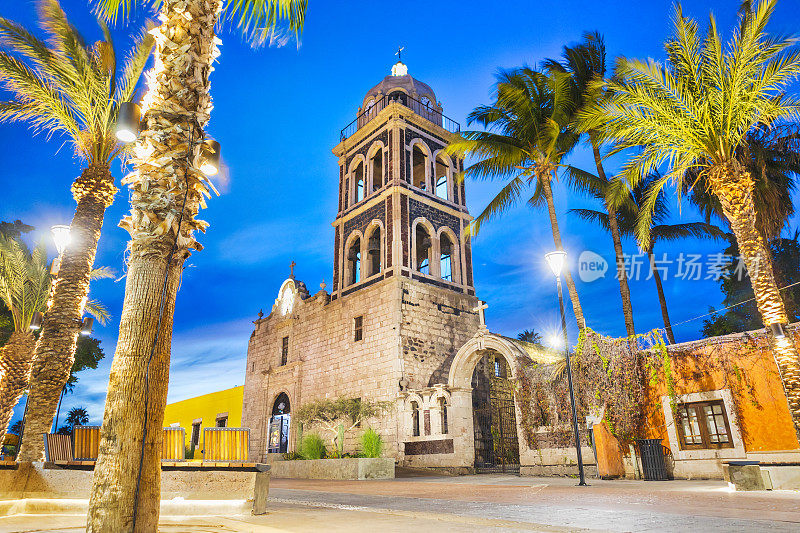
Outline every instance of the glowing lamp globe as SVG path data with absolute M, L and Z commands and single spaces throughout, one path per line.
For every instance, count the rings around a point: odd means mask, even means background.
M 132 102 L 124 102 L 120 104 L 115 131 L 116 136 L 121 142 L 128 143 L 135 141 L 138 137 L 140 129 L 141 115 L 141 111 L 138 105 Z
M 51 233 L 59 256 L 62 255 L 71 239 L 70 232 L 70 225 L 56 225 L 51 227 Z
M 200 170 L 208 176 L 213 176 L 218 174 L 220 165 L 220 161 L 221 147 L 219 142 L 215 140 L 207 140 L 202 144 Z
M 559 277 L 562 271 L 566 258 L 566 252 L 562 250 L 558 250 L 546 254 L 545 257 L 549 267 L 555 276 Z

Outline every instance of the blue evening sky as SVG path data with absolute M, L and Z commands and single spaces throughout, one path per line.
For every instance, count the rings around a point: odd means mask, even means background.
M 222 53 L 212 77 L 213 113 L 208 132 L 222 143 L 223 157 L 229 168 L 220 196 L 200 216 L 212 224 L 201 240 L 206 249 L 188 260 L 175 314 L 169 402 L 242 384 L 247 342 L 259 309 L 268 314 L 292 260 L 297 261 L 296 274 L 314 293 L 323 279 L 331 283 L 333 236 L 331 224 L 337 205 L 337 162 L 331 151 L 339 139 L 339 130 L 352 120 L 365 92 L 388 74 L 399 45 L 410 74 L 432 86 L 447 115 L 465 125 L 465 117 L 476 105 L 488 103 L 496 69 L 538 63 L 546 57 L 559 57 L 562 45 L 578 41 L 585 29 L 604 33 L 610 62 L 617 56 L 663 59 L 662 42 L 670 33 L 671 2 L 660 0 L 474 2 L 329 2 L 311 0 L 301 44 L 252 50 L 228 25 L 221 31 Z M 485 226 L 473 246 L 476 294 L 488 302 L 487 320 L 490 330 L 511 336 L 528 327 L 546 334 L 557 331 L 557 304 L 554 281 L 543 265 L 543 254 L 554 248 L 547 214 L 521 205 Z M 0 126 L 4 166 L 0 220 L 20 219 L 37 227 L 36 238 L 44 236 L 51 225 L 70 222 L 74 206 L 68 187 L 83 167 L 60 138 L 32 137 L 26 126 Z M 82 372 L 74 394 L 65 396 L 62 413 L 74 405 L 87 406 L 93 423 L 100 422 L 124 292 L 124 281 L 103 280 L 94 283 L 91 296 L 104 302 L 113 316 L 111 323 L 95 330 L 107 355 L 98 369 Z M 698 338 L 702 320 L 690 320 L 721 304 L 722 296 L 714 280 L 674 280 L 675 263 L 664 286 L 678 342 Z M 595 251 L 612 263 L 611 238 L 597 227 L 565 214 L 572 207 L 597 207 L 593 201 L 571 194 L 559 184 L 555 189 L 562 234 L 573 261 L 584 250 Z M 589 283 L 576 282 L 589 326 L 608 335 L 625 335 L 619 293 L 612 269 L 605 277 Z M 96 264 L 110 267 L 122 277 L 128 234 L 116 226 L 128 209 L 124 190 L 107 212 Z M 655 286 L 643 266 L 641 279 L 630 282 L 637 332 L 663 326 Z M 694 0 L 686 3 L 685 14 L 705 20 L 712 10 L 726 36 L 735 22 L 738 0 Z M 725 243 L 688 240 L 656 249 L 675 261 L 679 254 L 721 253 Z M 101 36 L 83 0 L 62 1 L 70 16 L 91 41 Z M 800 27 L 796 0 L 781 0 L 771 30 L 786 34 Z M 499 182 L 467 182 L 469 210 L 476 215 L 499 189 Z M 1 14 L 33 28 L 36 20 L 33 1 L 6 2 Z M 129 45 L 126 36 L 148 13 L 140 9 L 136 20 L 114 29 L 118 47 Z M 571 163 L 594 172 L 590 154 L 583 146 L 570 157 Z M 700 220 L 693 208 L 678 209 L 675 199 L 674 222 Z M 634 242 L 625 242 L 626 253 L 638 253 Z M 574 343 L 576 331 L 570 315 L 570 335 Z

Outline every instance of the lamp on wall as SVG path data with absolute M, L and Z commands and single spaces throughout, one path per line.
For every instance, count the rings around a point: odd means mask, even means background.
M 218 174 L 220 165 L 221 146 L 219 142 L 212 139 L 208 139 L 202 144 L 201 151 L 201 159 L 200 170 L 208 176 L 213 176 Z

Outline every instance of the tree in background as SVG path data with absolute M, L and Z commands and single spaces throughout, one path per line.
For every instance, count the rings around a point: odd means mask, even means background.
M 29 384 L 34 357 L 35 337 L 30 327 L 34 314 L 45 311 L 52 284 L 51 267 L 47 260 L 45 245 L 41 243 L 30 251 L 22 240 L 8 239 L 0 235 L 0 300 L 11 315 L 13 331 L 0 350 L 0 439 L 4 433 L 13 415 L 13 410 Z M 102 323 L 106 322 L 108 314 L 103 306 L 92 300 L 88 300 L 85 309 Z M 90 275 L 92 279 L 112 276 L 108 269 L 93 269 Z M 90 358 L 95 354 L 85 354 Z M 26 426 L 30 420 L 29 416 L 26 420 Z
M 89 416 L 87 410 L 83 407 L 78 406 L 72 408 L 69 410 L 66 418 L 66 422 L 69 426 L 73 428 L 77 425 L 84 425 L 88 424 L 89 420 Z
M 113 132 L 120 103 L 130 101 L 153 46 L 153 39 L 145 33 L 139 37 L 118 74 L 117 56 L 109 30 L 103 22 L 99 23 L 105 40 L 88 44 L 68 19 L 56 0 L 42 0 L 38 5 L 40 23 L 46 36 L 42 40 L 14 21 L 0 17 L 0 85 L 13 95 L 13 99 L 0 103 L 0 121 L 28 123 L 33 130 L 72 144 L 76 154 L 86 165 L 82 173 L 72 184 L 71 191 L 77 204 L 70 231 L 72 241 L 63 254 L 41 333 L 36 344 L 25 430 L 32 435 L 40 435 L 50 430 L 62 390 L 70 374 L 105 210 L 112 202 L 117 191 L 109 166 L 123 150 Z M 23 440 L 18 460 L 39 461 L 44 459 L 44 439 L 37 437 Z
M 320 425 L 323 429 L 331 434 L 331 442 L 338 457 L 342 455 L 345 434 L 355 428 L 368 419 L 382 416 L 394 403 L 386 401 L 374 401 L 359 399 L 338 398 L 334 400 L 328 399 L 321 399 L 305 403 L 299 408 L 295 416 L 298 421 L 310 425 Z
M 777 5 L 775 0 L 743 3 L 738 28 L 727 45 L 722 42 L 713 16 L 706 36 L 702 37 L 695 21 L 684 16 L 680 5 L 676 5 L 673 19 L 674 35 L 665 44 L 667 64 L 620 59 L 617 70 L 617 79 L 606 84 L 613 95 L 586 119 L 589 125 L 601 125 L 616 144 L 615 150 L 637 149 L 625 166 L 626 177 L 634 186 L 636 181 L 665 165 L 670 167 L 654 185 L 642 208 L 645 215 L 652 211 L 659 190 L 672 181 L 676 182 L 678 193 L 686 189 L 688 172 L 697 170 L 705 177 L 710 193 L 719 200 L 721 211 L 730 224 L 751 279 L 758 308 L 764 324 L 773 327 L 779 334 L 773 337 L 773 349 L 796 430 L 800 436 L 800 357 L 791 336 L 781 334 L 789 319 L 775 279 L 768 245 L 759 228 L 754 199 L 754 178 L 736 154 L 748 141 L 748 134 L 765 127 L 776 126 L 800 116 L 800 106 L 796 98 L 785 93 L 787 85 L 800 74 L 800 54 L 795 47 L 796 39 L 772 36 L 764 31 Z M 637 229 L 639 240 L 647 246 L 650 222 L 643 215 Z
M 691 237 L 698 238 L 720 238 L 725 234 L 715 226 L 702 222 L 697 222 L 670 224 L 671 216 L 664 189 L 659 189 L 655 203 L 651 208 L 651 213 L 646 217 L 650 224 L 647 233 L 648 239 L 646 244 L 639 240 L 638 244 L 647 255 L 651 274 L 656 285 L 666 335 L 670 343 L 675 344 L 675 339 L 670 319 L 662 281 L 655 253 L 655 247 L 658 242 L 674 241 Z M 618 202 L 618 227 L 621 235 L 634 238 L 641 215 L 641 209 L 649 195 L 650 189 L 660 176 L 653 174 L 641 181 L 632 189 L 624 200 Z M 606 212 L 588 209 L 570 209 L 570 212 L 583 219 L 598 224 L 606 230 L 610 231 L 609 217 Z
M 166 401 L 174 306 L 183 264 L 193 250 L 203 249 L 194 232 L 205 230 L 209 224 L 196 218 L 213 186 L 200 169 L 203 155 L 196 147 L 203 141 L 211 110 L 210 77 L 220 42 L 214 31 L 222 10 L 230 17 L 238 17 L 240 29 L 257 40 L 272 35 L 278 21 L 287 21 L 291 31 L 298 32 L 303 28 L 306 0 L 132 0 L 94 0 L 100 12 L 113 18 L 121 11 L 126 14 L 134 3 L 158 6 L 160 25 L 151 31 L 157 40 L 154 68 L 148 73 L 148 89 L 142 103 L 143 129 L 134 147 L 133 171 L 124 181 L 130 186 L 131 212 L 120 224 L 130 235 L 125 294 L 117 345 L 111 371 L 101 433 L 101 440 L 90 499 L 87 531 L 157 530 L 160 495 L 160 458 L 163 416 Z
M 724 275 L 719 279 L 720 287 L 724 295 L 723 304 L 727 309 L 720 311 L 710 307 L 712 315 L 703 322 L 702 333 L 705 337 L 717 336 L 763 328 L 763 324 L 756 304 L 751 282 L 736 262 L 739 252 L 733 235 L 728 235 L 729 245 L 722 253 L 732 259 L 725 269 Z M 800 234 L 796 230 L 791 238 L 778 238 L 770 242 L 776 281 L 781 290 L 781 294 L 790 322 L 800 321 Z
M 591 147 L 596 167 L 597 176 L 568 165 L 566 175 L 570 177 L 573 187 L 591 194 L 601 200 L 607 214 L 608 228 L 614 247 L 623 315 L 628 337 L 635 335 L 634 320 L 620 233 L 617 220 L 617 197 L 624 186 L 616 175 L 610 178 L 606 175 L 600 150 L 603 142 L 603 137 L 596 127 L 583 130 L 577 128 L 585 137 Z M 545 68 L 568 73 L 572 81 L 577 111 L 594 107 L 608 98 L 608 94 L 603 85 L 607 73 L 605 44 L 603 36 L 597 32 L 586 32 L 578 46 L 564 46 L 561 61 L 550 59 L 545 61 Z
M 23 223 L 19 218 L 18 220 L 11 222 L 0 221 L 0 236 L 4 236 L 8 239 L 18 239 L 24 233 L 28 233 L 34 230 L 34 227 Z
M 524 188 L 534 186 L 534 192 L 527 204 L 536 207 L 547 205 L 556 250 L 564 250 L 553 197 L 552 184 L 564 157 L 577 143 L 578 135 L 568 127 L 576 107 L 570 75 L 555 70 L 548 74 L 528 67 L 498 73 L 492 104 L 474 109 L 468 116 L 468 124 L 479 123 L 486 131 L 463 131 L 447 148 L 448 152 L 463 157 L 468 154 L 480 160 L 467 168 L 464 173 L 477 179 L 500 179 L 508 182 L 469 227 L 470 233 L 477 234 L 484 222 L 502 213 L 517 202 Z M 579 330 L 586 325 L 577 291 L 568 267 L 563 273 Z
M 543 338 L 541 334 L 533 330 L 526 329 L 517 335 L 518 340 L 532 344 L 538 347 L 543 347 L 542 342 Z

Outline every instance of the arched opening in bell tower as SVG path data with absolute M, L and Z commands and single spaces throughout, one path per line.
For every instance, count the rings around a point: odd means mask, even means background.
M 354 202 L 357 203 L 363 200 L 365 196 L 364 169 L 363 165 L 360 161 L 354 170 L 354 177 L 355 189 Z
M 431 258 L 432 250 L 432 242 L 430 234 L 427 229 L 423 224 L 417 224 L 416 228 L 415 257 L 415 268 L 419 273 L 430 275 Z
M 448 188 L 449 165 L 440 154 L 436 159 L 435 171 L 435 193 L 437 197 L 444 199 L 448 199 Z
M 420 146 L 419 144 L 414 144 L 412 151 L 412 185 L 420 189 L 425 190 L 427 189 L 427 174 L 426 170 L 427 166 L 427 155 Z
M 384 185 L 383 180 L 383 150 L 379 148 L 371 158 L 372 176 L 372 192 L 376 191 Z
M 381 231 L 379 226 L 376 226 L 373 231 L 369 235 L 367 241 L 367 276 L 371 276 L 380 272 L 382 267 L 381 262 Z
M 351 243 L 348 249 L 347 256 L 347 262 L 348 266 L 346 274 L 347 276 L 346 280 L 348 285 L 352 285 L 358 283 L 361 279 L 361 238 L 356 237 Z

